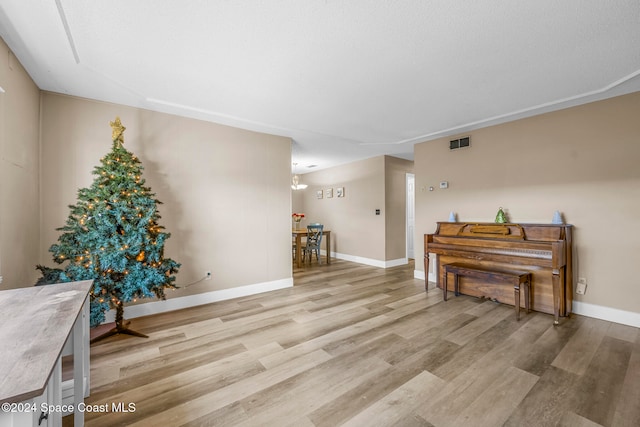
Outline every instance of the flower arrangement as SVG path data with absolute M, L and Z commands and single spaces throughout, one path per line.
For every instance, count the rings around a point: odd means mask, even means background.
M 301 219 L 305 217 L 305 214 L 303 213 L 293 213 L 292 216 L 293 220 L 297 223 L 300 223 Z

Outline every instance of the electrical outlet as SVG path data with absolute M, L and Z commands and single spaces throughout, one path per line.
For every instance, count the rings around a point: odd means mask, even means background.
M 576 289 L 576 294 L 583 295 L 586 293 L 587 283 L 587 282 L 586 278 L 579 278 L 578 281 Z
M 1 277 L 0 275 L 0 285 L 2 283 L 3 279 L 2 275 Z
M 206 271 L 205 275 L 205 277 L 206 275 L 205 280 L 210 280 L 212 278 L 212 274 L 211 271 Z

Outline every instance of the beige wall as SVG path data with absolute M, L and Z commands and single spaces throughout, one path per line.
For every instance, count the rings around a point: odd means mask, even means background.
M 110 148 L 110 121 L 119 114 L 127 127 L 124 144 L 143 160 L 147 182 L 161 201 L 162 223 L 172 235 L 167 244 L 167 254 L 183 264 L 177 280 L 180 285 L 199 279 L 206 270 L 212 270 L 214 279 L 175 292 L 174 297 L 291 278 L 290 231 L 292 206 L 290 187 L 290 139 L 282 138 L 133 108 L 40 92 L 4 43 L 0 40 L 0 115 L 0 274 L 5 279 L 0 289 L 31 285 L 37 276 L 34 267 L 37 262 L 52 265 L 48 247 L 57 240 L 56 228 L 64 224 L 69 204 L 75 203 L 77 189 L 92 183 L 91 171 Z M 640 201 L 640 94 L 636 93 L 471 132 L 472 147 L 450 153 L 447 138 L 415 145 L 416 202 L 416 259 L 422 259 L 422 234 L 434 231 L 436 221 L 446 220 L 451 210 L 463 221 L 493 221 L 498 207 L 503 206 L 513 222 L 549 222 L 555 209 L 562 211 L 567 222 L 575 224 L 576 277 L 587 277 L 588 293 L 575 301 L 640 313 L 640 287 L 633 268 L 639 257 Z M 333 231 L 332 251 L 377 260 L 395 259 L 402 251 L 399 223 L 405 219 L 395 209 L 402 204 L 399 193 L 389 189 L 399 184 L 395 159 L 380 157 L 304 175 L 302 181 L 311 186 L 293 197 L 294 210 L 308 212 L 307 221 L 322 221 Z M 345 199 L 315 199 L 316 189 L 345 187 Z M 246 243 L 255 241 L 255 229 L 266 230 L 260 239 L 270 243 L 254 245 L 248 251 Z M 448 179 L 451 188 L 440 191 L 438 182 Z M 375 216 L 375 208 L 380 208 L 383 215 Z
M 292 213 L 304 212 L 304 195 L 306 190 L 291 190 L 292 208 Z M 306 221 L 303 221 L 302 224 L 306 224 Z
M 43 210 L 41 260 L 51 266 L 51 257 L 48 248 L 57 241 L 58 233 L 55 229 L 63 225 L 69 213 L 68 204 L 75 204 L 78 188 L 89 186 L 93 180 L 92 171 L 102 156 L 111 150 L 111 130 L 109 123 L 118 115 L 127 129 L 124 134 L 126 148 L 137 155 L 145 168 L 143 176 L 160 201 L 161 224 L 172 234 L 165 247 L 165 255 L 183 264 L 177 277 L 177 285 L 184 285 L 200 279 L 210 269 L 214 278 L 170 293 L 170 298 L 292 278 L 290 246 L 290 139 L 135 108 L 42 92 L 42 206 Z
M 69 213 L 68 205 L 76 203 L 77 190 L 92 183 L 92 170 L 111 148 L 111 122 L 118 114 L 127 128 L 125 135 L 126 147 L 138 155 L 144 165 L 146 182 L 164 204 L 160 205 L 161 223 L 173 236 L 167 241 L 166 254 L 183 264 L 177 279 L 178 286 L 199 280 L 206 271 L 212 271 L 214 278 L 170 293 L 169 298 L 237 289 L 246 285 L 256 285 L 249 292 L 292 283 L 290 245 L 291 205 L 290 188 L 291 142 L 289 138 L 279 137 L 128 107 L 82 99 L 40 91 L 5 44 L 0 40 L 0 115 L 0 275 L 4 277 L 0 290 L 33 285 L 38 276 L 35 265 L 41 263 L 54 267 L 48 248 L 58 240 L 57 228 L 63 225 Z M 234 296 L 232 291 L 220 295 Z
M 386 243 L 385 254 L 385 260 L 395 260 L 407 257 L 406 244 L 406 175 L 413 172 L 413 162 L 395 157 L 385 156 L 385 239 Z
M 36 276 L 35 266 L 38 256 L 40 226 L 39 221 L 38 153 L 39 100 L 39 91 L 37 87 L 4 42 L 0 38 L 0 86 L 6 91 L 0 94 L 0 275 L 3 279 L 0 289 L 6 289 L 34 285 Z
M 378 260 L 385 260 L 384 240 L 384 157 L 377 157 L 310 173 L 304 174 L 300 181 L 310 186 L 304 191 L 303 206 L 306 216 L 304 224 L 312 222 L 320 222 L 332 231 L 332 252 Z M 319 190 L 324 190 L 339 187 L 343 187 L 345 196 L 340 198 L 335 197 L 318 199 L 315 194 Z M 375 208 L 381 209 L 383 215 L 375 216 Z
M 382 262 L 406 257 L 405 234 L 405 173 L 412 170 L 413 162 L 386 156 L 380 156 L 302 175 L 301 181 L 310 187 L 295 192 L 294 205 L 306 214 L 303 225 L 313 222 L 322 222 L 332 233 L 332 251 L 342 258 L 365 262 L 373 260 Z M 334 190 L 334 197 L 318 199 L 315 193 L 319 190 L 325 191 L 330 188 Z M 335 196 L 336 187 L 343 187 L 345 196 L 341 199 Z M 376 209 L 380 209 L 381 215 L 375 215 Z
M 640 283 L 635 268 L 640 259 L 640 93 L 636 93 L 482 129 L 471 132 L 471 147 L 454 151 L 448 149 L 449 137 L 415 145 L 416 196 L 416 260 L 423 257 L 423 234 L 435 231 L 436 221 L 446 221 L 450 211 L 457 212 L 459 221 L 494 221 L 498 207 L 506 208 L 510 222 L 550 223 L 555 210 L 561 211 L 567 223 L 575 225 L 576 277 L 587 277 L 588 287 L 585 296 L 575 295 L 575 301 L 632 312 L 640 313 Z M 449 189 L 439 190 L 438 182 L 449 180 Z M 422 263 L 416 263 L 417 269 L 422 270 Z M 427 190 L 429 186 L 436 188 L 432 193 Z

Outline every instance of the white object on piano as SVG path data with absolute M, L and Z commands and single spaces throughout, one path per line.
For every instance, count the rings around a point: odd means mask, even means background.
M 557 210 L 554 213 L 552 221 L 552 224 L 562 224 L 564 223 L 561 213 Z
M 448 221 L 451 222 L 456 222 L 456 215 L 452 210 L 449 215 L 449 217 Z

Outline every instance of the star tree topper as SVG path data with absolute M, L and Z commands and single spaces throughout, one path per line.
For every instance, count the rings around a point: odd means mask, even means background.
M 112 127 L 112 141 L 117 141 L 121 144 L 125 143 L 124 142 L 124 138 L 123 134 L 126 129 L 122 124 L 120 119 L 118 115 L 115 120 L 116 121 L 110 122 L 110 126 Z

